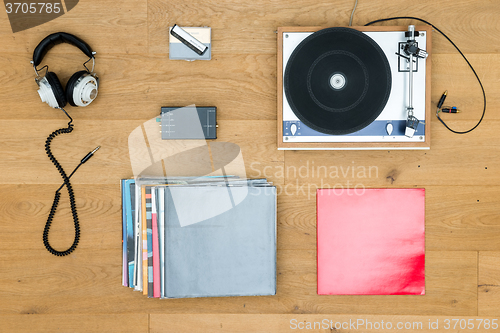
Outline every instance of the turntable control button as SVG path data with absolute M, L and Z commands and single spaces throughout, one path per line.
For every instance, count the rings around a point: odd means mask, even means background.
M 297 130 L 297 126 L 296 124 L 292 124 L 290 128 L 292 136 L 293 134 L 294 136 Z
M 388 135 L 391 135 L 393 131 L 393 127 L 392 123 L 387 123 L 386 127 L 386 131 Z

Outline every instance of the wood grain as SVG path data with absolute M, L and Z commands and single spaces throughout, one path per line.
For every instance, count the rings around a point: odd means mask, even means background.
M 290 320 L 305 321 L 362 319 L 392 321 L 439 321 L 438 331 L 457 332 L 443 328 L 445 319 L 498 319 L 500 315 L 499 269 L 500 265 L 500 196 L 499 133 L 500 47 L 500 6 L 493 0 L 360 1 L 354 16 L 354 26 L 389 16 L 417 16 L 436 24 L 462 49 L 483 82 L 489 103 L 484 121 L 474 132 L 463 136 L 450 133 L 432 115 L 432 143 L 430 151 L 312 151 L 308 152 L 278 151 L 276 138 L 277 118 L 277 28 L 281 26 L 346 26 L 354 1 L 273 0 L 233 1 L 194 0 L 100 1 L 80 0 L 76 7 L 60 18 L 34 28 L 13 34 L 6 14 L 0 10 L 0 77 L 3 83 L 0 92 L 0 222 L 0 332 L 279 332 L 298 331 L 290 327 Z M 155 300 L 122 286 L 120 179 L 132 177 L 127 137 L 134 128 L 159 115 L 161 106 L 184 106 L 192 104 L 218 106 L 218 142 L 233 142 L 240 146 L 248 177 L 266 177 L 278 185 L 278 283 L 276 296 Z M 422 187 L 426 189 L 426 296 L 317 296 L 316 291 L 316 240 L 315 189 L 329 185 L 401 188 Z M 101 80 L 99 96 L 89 108 L 67 108 L 74 119 L 75 132 L 54 139 L 53 151 L 67 171 L 92 149 L 101 144 L 101 150 L 72 177 L 81 224 L 81 241 L 76 251 L 66 258 L 53 257 L 44 249 L 41 236 L 55 190 L 62 181 L 43 150 L 47 134 L 68 124 L 64 114 L 40 102 L 30 62 L 34 48 L 43 37 L 56 31 L 66 31 L 84 38 L 97 52 L 95 69 Z M 435 106 L 444 89 L 449 91 L 446 104 L 458 106 L 463 113 L 443 116 L 452 128 L 462 130 L 472 127 L 482 114 L 482 95 L 474 76 L 449 42 L 433 30 L 432 47 L 431 105 Z M 168 26 L 174 25 L 212 27 L 212 61 L 196 62 L 168 61 Z M 74 46 L 58 45 L 43 59 L 65 84 L 86 58 Z M 73 237 L 73 228 L 65 192 L 50 234 L 51 244 L 63 249 Z M 377 24 L 405 26 L 416 21 L 399 20 Z M 337 167 L 337 174 L 321 175 L 322 167 Z M 365 167 L 367 173 L 352 172 L 352 167 Z M 345 332 L 357 330 L 343 328 L 330 331 Z
M 165 56 L 133 54 L 125 57 L 119 54 L 97 54 L 95 72 L 100 76 L 99 97 L 88 107 L 79 109 L 68 106 L 67 111 L 77 119 L 96 119 L 118 120 L 143 119 L 159 115 L 161 106 L 185 106 L 194 104 L 200 106 L 218 106 L 218 119 L 241 119 L 276 120 L 276 78 L 275 56 L 264 54 L 223 55 L 209 62 L 166 61 Z M 0 72 L 6 81 L 5 91 L 5 101 L 13 106 L 0 115 L 0 119 L 54 119 L 58 113 L 40 102 L 34 78 L 35 74 L 30 63 L 31 54 L 7 53 L 0 55 Z M 83 69 L 81 64 L 87 60 L 83 54 L 59 54 L 50 52 L 42 63 L 50 65 L 50 70 L 57 73 L 63 87 L 73 73 Z M 60 48 L 70 52 L 74 51 L 74 47 L 61 44 Z M 15 104 L 20 100 L 26 100 L 24 104 Z
M 343 315 L 327 314 L 323 315 L 303 314 L 291 315 L 287 314 L 275 315 L 271 314 L 253 315 L 246 314 L 242 315 L 230 314 L 217 315 L 163 314 L 152 314 L 151 319 L 151 333 L 184 332 L 192 332 L 202 325 L 206 333 L 219 332 L 229 332 L 233 333 L 248 332 L 262 333 L 273 332 L 279 333 L 300 330 L 318 332 L 329 332 L 374 333 L 382 331 L 399 332 L 408 332 L 412 333 L 425 331 L 440 332 L 464 332 L 459 326 L 466 327 L 475 327 L 474 332 L 489 332 L 493 329 L 490 323 L 488 328 L 483 327 L 485 319 L 491 323 L 499 318 L 491 317 L 487 318 L 454 316 L 453 318 L 442 316 L 410 316 L 356 315 Z
M 67 315 L 63 314 L 55 315 L 39 315 L 32 313 L 33 314 L 13 315 L 0 315 L 0 321 L 2 324 L 2 331 L 7 332 L 14 332 L 25 333 L 38 332 L 42 333 L 46 332 L 50 333 L 57 332 L 82 332 L 89 333 L 93 332 L 97 333 L 104 332 L 148 332 L 148 314 L 131 314 L 111 315 L 107 314 L 79 315 Z
M 113 53 L 119 53 L 123 54 L 147 52 L 147 3 L 128 0 L 117 2 L 110 0 L 102 0 L 97 7 L 92 1 L 81 1 L 70 11 L 56 19 L 39 26 L 13 34 L 5 11 L 1 11 L 2 18 L 0 26 L 0 40 L 5 41 L 0 52 L 14 52 L 19 51 L 31 56 L 33 50 L 44 37 L 53 32 L 62 31 L 74 34 L 85 40 L 98 54 Z M 59 53 L 66 53 L 63 47 L 59 47 L 50 52 Z M 81 53 L 76 47 L 70 47 L 73 54 Z
M 84 109 L 67 108 L 69 113 L 77 119 L 98 119 L 117 120 L 144 119 L 158 114 L 161 106 L 212 105 L 218 106 L 218 119 L 239 120 L 273 120 L 277 118 L 276 55 L 254 54 L 221 55 L 209 62 L 165 61 L 165 55 L 146 55 L 134 54 L 124 57 L 119 54 L 97 54 L 96 59 L 96 69 L 101 84 L 99 96 L 92 105 Z M 431 98 L 432 111 L 444 90 L 450 91 L 445 104 L 457 106 L 463 111 L 459 114 L 443 115 L 444 119 L 478 121 L 481 115 L 483 98 L 478 83 L 462 57 L 456 54 L 432 54 L 432 91 Z M 0 71 L 5 81 L 3 101 L 13 106 L 0 114 L 0 119 L 54 119 L 59 113 L 39 101 L 34 80 L 34 72 L 29 62 L 32 56 L 28 53 L 4 53 L 0 52 Z M 499 113 L 495 112 L 499 97 L 489 92 L 500 90 L 499 69 L 489 65 L 500 61 L 500 54 L 481 55 L 467 54 L 469 60 L 480 76 L 487 93 L 488 107 L 485 119 L 499 119 Z M 74 47 L 62 45 L 56 50 L 64 49 L 68 54 L 49 53 L 44 60 L 57 75 L 64 86 L 74 72 L 84 68 L 80 64 L 87 60 L 83 54 L 74 53 Z M 433 111 L 430 117 L 433 124 L 436 120 Z M 179 72 L 171 71 L 173 63 Z M 22 99 L 24 104 L 15 104 Z M 439 128 L 443 125 L 436 123 Z
M 453 194 L 448 186 L 425 186 L 426 194 L 426 249 L 434 251 L 444 250 L 465 251 L 500 251 L 500 244 L 497 240 L 500 236 L 500 223 L 498 219 L 498 210 L 500 206 L 500 194 L 497 186 L 456 186 L 452 188 Z M 316 184 L 305 184 L 294 186 L 288 183 L 284 186 L 278 186 L 279 199 L 278 204 L 279 217 L 278 222 L 278 248 L 288 250 L 297 249 L 316 250 Z M 353 195 L 363 194 L 363 187 L 356 189 L 349 189 Z M 336 191 L 340 194 L 349 190 L 339 184 Z
M 500 252 L 484 251 L 479 252 L 478 292 L 478 300 L 479 316 L 500 316 Z
M 4 228 L 0 232 L 0 250 L 32 250 L 45 252 L 42 240 L 42 232 L 52 204 L 54 193 L 57 188 L 55 185 L 0 185 L 0 208 L 2 212 L 2 221 Z M 110 221 L 119 221 L 121 217 L 121 198 L 116 194 L 119 189 L 119 183 L 114 185 L 92 185 L 74 186 L 76 201 L 81 228 L 81 240 L 79 244 L 79 249 L 113 249 L 119 252 L 121 241 L 121 223 L 110 223 Z M 70 246 L 74 238 L 74 226 L 67 195 L 63 191 L 60 204 L 51 227 L 48 239 L 54 248 L 59 249 Z
M 468 251 L 426 251 L 426 296 L 320 296 L 316 294 L 316 252 L 312 250 L 278 250 L 278 288 L 276 296 L 256 297 L 235 297 L 163 300 L 144 297 L 140 292 L 121 286 L 121 245 L 118 238 L 114 250 L 98 246 L 92 250 L 83 247 L 67 257 L 57 259 L 42 248 L 18 250 L 2 249 L 0 256 L 3 269 L 0 273 L 0 297 L 10 301 L 0 303 L 0 313 L 5 314 L 19 314 L 34 313 L 38 314 L 129 313 L 280 313 L 298 314 L 303 313 L 401 314 L 426 315 L 477 315 L 477 253 Z M 8 260 L 14 256 L 18 260 Z
M 168 40 L 165 36 L 168 27 L 175 23 L 184 26 L 211 26 L 213 31 L 213 53 L 267 53 L 271 54 L 275 52 L 275 32 L 278 26 L 343 26 L 348 25 L 354 1 L 318 2 L 293 0 L 289 1 L 280 0 L 271 2 L 263 0 L 241 3 L 230 0 L 211 2 L 208 7 L 204 1 L 177 1 L 149 0 L 149 37 L 150 53 L 168 53 Z M 490 41 L 500 38 L 500 27 L 497 19 L 500 10 L 495 1 L 454 0 L 442 0 L 437 4 L 432 0 L 424 0 L 417 2 L 403 4 L 399 1 L 388 0 L 381 2 L 367 2 L 358 6 L 354 15 L 353 25 L 361 25 L 377 19 L 399 16 L 417 16 L 433 23 L 450 37 L 465 53 L 498 53 L 498 46 Z M 435 34 L 433 43 L 436 53 L 452 53 L 456 52 L 444 38 Z M 406 25 L 419 22 L 406 20 L 398 20 L 378 25 Z M 447 20 L 442 15 L 444 9 L 448 14 L 453 13 L 453 20 Z
M 436 314 L 475 315 L 478 307 L 471 302 L 477 297 L 476 285 L 477 273 L 472 269 L 477 263 L 476 252 L 436 252 L 426 251 L 426 294 L 422 296 L 362 296 L 316 296 L 316 251 L 284 250 L 280 253 L 291 253 L 279 261 L 278 276 L 279 287 L 278 294 L 280 300 L 291 313 L 337 313 L 404 314 L 408 313 L 426 315 Z M 446 282 L 452 275 L 454 282 L 449 284 Z
M 490 171 L 498 169 L 498 160 L 491 157 L 498 156 L 498 148 L 493 139 L 497 135 L 499 123 L 495 120 L 483 123 L 479 129 L 465 136 L 456 135 L 443 129 L 438 123 L 433 126 L 433 142 L 430 151 L 285 151 L 285 158 L 285 175 L 286 181 L 292 183 L 321 185 L 321 181 L 330 185 L 340 183 L 345 187 L 348 180 L 351 185 L 362 184 L 369 187 L 398 187 L 436 185 L 485 185 L 498 184 L 497 174 Z M 457 129 L 464 129 L 472 127 L 475 122 L 454 120 L 449 122 L 450 126 Z M 370 168 L 372 172 L 370 177 Z
M 76 162 L 83 158 L 89 151 L 100 145 L 102 148 L 83 166 L 79 170 L 72 179 L 72 183 L 103 184 L 119 184 L 120 179 L 133 177 L 130 161 L 128 138 L 133 129 L 141 125 L 144 121 L 136 120 L 123 121 L 105 120 L 75 120 L 75 129 L 72 133 L 59 136 L 52 141 L 52 151 L 61 164 L 68 172 L 76 166 Z M 0 138 L 5 144 L 0 147 L 0 152 L 7 157 L 0 160 L 0 170 L 4 176 L 0 183 L 16 184 L 21 183 L 58 184 L 62 182 L 61 177 L 46 155 L 44 145 L 46 138 L 52 131 L 65 126 L 67 122 L 63 114 L 59 114 L 60 121 L 41 120 L 34 122 L 28 122 L 21 120 L 0 120 L 0 126 L 7 128 L 22 128 L 22 131 L 10 132 L 0 132 Z M 284 153 L 279 151 L 275 147 L 275 121 L 229 121 L 220 120 L 218 131 L 218 140 L 222 142 L 230 141 L 239 145 L 241 150 L 247 173 L 263 172 L 263 169 L 269 166 L 273 169 L 283 165 Z M 270 180 L 279 183 L 283 183 L 283 177 L 271 175 Z M 19 167 L 19 161 L 30 161 L 25 163 Z M 168 147 L 168 140 L 160 143 Z M 158 132 L 158 142 L 161 136 Z M 254 133 L 261 133 L 257 137 Z
M 480 187 L 474 186 L 453 187 L 453 196 L 449 195 L 449 186 L 427 186 L 426 191 L 426 249 L 436 251 L 448 250 L 459 251 L 500 251 L 500 244 L 496 241 L 500 235 L 500 224 L 497 218 L 497 214 L 500 204 L 497 186 Z M 24 249 L 43 250 L 41 234 L 52 203 L 55 185 L 7 185 L 0 185 L 0 208 L 2 212 L 4 228 L 0 230 L 0 249 Z M 79 184 L 74 186 L 81 226 L 82 238 L 79 248 L 91 249 L 95 248 L 110 249 L 119 249 L 121 236 L 119 184 Z M 316 187 L 283 185 L 278 183 L 278 248 L 285 250 L 316 250 Z M 65 247 L 73 238 L 74 230 L 65 192 L 51 228 L 50 241 L 54 246 Z M 107 221 L 117 221 L 112 224 Z

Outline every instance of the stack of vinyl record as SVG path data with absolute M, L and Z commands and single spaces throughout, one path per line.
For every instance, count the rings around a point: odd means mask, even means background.
M 144 178 L 121 180 L 123 215 L 123 284 L 152 298 L 171 298 L 270 295 L 276 294 L 276 188 L 264 179 L 249 180 L 228 176 L 222 177 L 208 177 Z

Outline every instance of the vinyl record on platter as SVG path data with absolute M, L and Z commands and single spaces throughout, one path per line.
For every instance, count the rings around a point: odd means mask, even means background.
M 380 114 L 386 105 L 391 89 L 391 73 L 388 61 L 383 51 L 375 41 L 364 33 L 348 28 L 328 28 L 316 32 L 307 37 L 295 48 L 287 63 L 284 78 L 284 89 L 289 105 L 297 117 L 307 126 L 317 131 L 328 134 L 337 135 L 349 134 L 360 130 L 372 123 Z

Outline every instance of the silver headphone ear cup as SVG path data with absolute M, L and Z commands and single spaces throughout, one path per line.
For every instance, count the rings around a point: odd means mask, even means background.
M 53 90 L 53 88 L 45 76 L 41 78 L 38 78 L 35 80 L 39 88 L 37 91 L 40 97 L 42 102 L 47 103 L 50 107 L 54 108 L 58 108 L 62 106 L 60 106 L 58 101 Z
M 84 107 L 90 104 L 97 97 L 98 91 L 98 80 L 96 75 L 89 73 L 85 71 L 81 71 L 74 74 L 68 83 L 67 88 L 67 95 L 71 105 Z M 83 75 L 79 75 L 80 72 Z
M 88 73 L 87 71 L 83 70 L 75 73 L 71 76 L 66 85 L 66 90 L 65 88 L 66 95 L 66 99 L 71 106 L 77 106 L 74 101 L 73 98 L 73 94 L 75 85 L 81 77 Z

